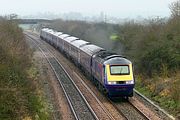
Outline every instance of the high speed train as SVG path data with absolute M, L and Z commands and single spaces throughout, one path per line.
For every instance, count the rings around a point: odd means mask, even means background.
M 124 57 L 115 53 L 110 52 L 106 50 L 105 49 L 73 36 L 47 28 L 42 28 L 40 34 L 41 39 L 42 39 L 50 44 L 56 48 L 67 56 L 74 61 L 74 63 L 80 67 L 86 74 L 86 75 L 90 76 L 92 81 L 95 82 L 99 89 L 104 91 L 111 97 L 132 97 L 133 95 L 133 91 L 135 83 L 135 79 L 134 79 L 132 62 Z

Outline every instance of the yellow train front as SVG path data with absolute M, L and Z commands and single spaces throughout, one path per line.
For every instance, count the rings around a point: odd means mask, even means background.
M 105 65 L 105 77 L 104 79 L 105 87 L 108 91 L 109 96 L 122 96 L 131 97 L 133 96 L 134 80 L 133 74 L 132 63 L 128 60 L 124 58 L 120 57 L 116 57 L 108 60 L 104 63 Z
M 109 97 L 132 97 L 133 95 L 133 90 L 135 83 L 135 79 L 134 81 L 132 62 L 127 59 L 119 55 L 117 55 L 105 52 L 102 52 L 94 56 L 93 61 L 92 68 L 94 64 L 95 61 L 96 63 L 92 71 L 93 75 L 95 78 L 104 89 L 108 94 Z

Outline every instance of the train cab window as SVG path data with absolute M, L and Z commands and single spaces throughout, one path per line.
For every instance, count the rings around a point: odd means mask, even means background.
M 111 66 L 110 67 L 110 71 L 111 75 L 129 75 L 130 74 L 129 70 L 129 66 L 127 65 L 113 65 Z

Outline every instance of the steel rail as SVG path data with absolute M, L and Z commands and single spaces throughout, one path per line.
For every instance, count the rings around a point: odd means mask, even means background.
M 136 90 L 134 88 L 134 91 L 139 97 L 143 99 L 156 108 L 168 117 L 172 119 L 172 120 L 176 120 L 175 119 L 172 115 L 169 114 L 164 110 L 158 106 L 153 102 L 146 97 L 144 96 Z M 139 111 L 139 115 L 140 113 L 145 118 L 149 120 L 150 118 L 146 115 L 138 108 L 135 106 L 130 102 L 129 103 L 138 113 Z M 116 109 L 127 119 L 125 115 L 123 115 L 123 114 L 111 100 L 109 100 Z M 98 102 L 98 97 L 97 99 L 95 95 L 91 90 L 90 92 L 95 98 L 97 102 L 100 103 L 100 101 Z M 88 87 L 83 81 L 84 80 L 81 80 L 83 85 L 87 88 L 89 91 L 90 89 L 91 88 L 88 89 Z M 109 118 L 113 119 L 112 115 L 108 115 L 109 117 Z M 105 113 L 106 112 L 108 114 L 107 110 L 103 109 Z M 76 72 L 75 75 L 80 78 L 77 74 Z M 37 37 L 38 37 L 37 33 L 36 36 Z M 102 105 L 98 104 L 101 106 L 104 106 Z M 31 35 L 33 36 L 32 33 Z M 35 39 L 34 37 L 33 39 Z
M 152 120 L 145 114 L 143 113 L 145 112 L 143 112 L 137 107 L 132 103 L 129 101 L 128 102 L 129 104 L 142 116 L 147 120 Z
M 75 119 L 79 120 L 82 118 L 78 118 L 77 114 L 74 108 L 71 100 L 65 89 L 65 88 L 58 75 L 57 76 L 57 72 L 52 64 L 43 50 L 39 45 L 36 45 L 38 44 L 34 42 L 35 37 L 34 39 L 33 37 L 26 34 L 26 36 L 28 36 L 38 48 L 46 58 L 48 62 L 53 70 L 62 88 L 67 100 L 70 107 L 72 111 L 75 118 Z M 79 93 L 81 97 L 87 106 L 88 108 L 91 112 L 94 118 L 94 119 L 99 120 L 99 119 L 89 104 L 81 92 L 75 84 L 71 77 L 69 75 L 64 68 L 59 62 L 52 54 L 51 52 L 50 54 L 50 51 L 46 48 L 48 50 L 51 57 L 55 59 L 56 61 L 66 74 L 71 81 L 72 83 Z
M 101 101 L 100 103 L 100 101 L 93 92 L 85 83 L 81 78 L 76 72 L 72 72 L 77 76 L 75 77 L 78 77 L 80 81 L 86 88 L 91 94 L 95 99 L 100 106 L 106 114 L 111 120 L 115 120 L 115 119 L 108 111 L 102 103 Z M 123 117 L 124 117 L 124 116 L 123 115 Z
M 164 109 L 161 108 L 152 101 L 143 95 L 135 89 L 134 88 L 134 93 L 138 96 L 143 99 L 147 102 L 154 107 L 159 111 L 161 112 L 168 117 L 173 120 L 175 120 L 175 118 L 164 110 Z

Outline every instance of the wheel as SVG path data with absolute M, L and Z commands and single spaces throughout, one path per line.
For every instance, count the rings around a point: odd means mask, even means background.
M 127 100 L 130 98 L 127 96 L 125 96 L 124 99 Z
M 133 97 L 133 91 L 132 91 L 129 96 L 129 97 Z

